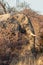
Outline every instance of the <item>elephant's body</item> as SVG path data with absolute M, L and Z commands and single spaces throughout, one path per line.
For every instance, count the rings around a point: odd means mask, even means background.
M 42 42 L 40 47 L 40 42 L 39 43 L 40 39 L 40 31 L 39 20 L 35 18 L 34 19 L 27 16 L 26 14 L 22 13 L 18 13 L 11 16 L 9 13 L 8 15 L 10 15 L 8 16 L 4 19 L 4 17 L 5 16 L 7 15 L 7 14 L 5 15 L 3 16 L 1 14 L 0 17 L 0 62 L 1 60 L 0 65 L 4 65 L 2 64 L 6 65 L 41 65 L 39 64 L 43 61 L 41 60 L 42 61 L 38 64 L 38 63 L 40 60 L 40 56 L 43 57 L 43 52 L 41 52 L 42 50 L 41 45 L 42 47 Z M 37 45 L 38 43 L 39 45 L 39 46 Z M 2 20 L 1 18 L 2 17 Z

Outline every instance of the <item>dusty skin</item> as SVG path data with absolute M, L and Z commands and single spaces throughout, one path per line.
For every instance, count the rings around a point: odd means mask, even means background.
M 43 31 L 40 31 L 43 29 L 39 29 L 42 27 L 39 27 L 43 25 L 40 23 L 38 18 L 40 18 L 40 20 L 42 20 L 40 16 L 38 15 L 39 16 L 34 18 L 34 16 L 31 16 L 28 14 L 28 15 L 25 13 L 26 9 L 25 11 L 21 13 L 22 12 L 12 15 L 10 13 L 2 15 L 0 15 L 0 65 L 43 65 L 43 36 L 42 38 L 43 34 L 42 35 Z M 32 13 L 30 14 L 32 15 Z M 36 14 L 35 16 L 37 16 Z

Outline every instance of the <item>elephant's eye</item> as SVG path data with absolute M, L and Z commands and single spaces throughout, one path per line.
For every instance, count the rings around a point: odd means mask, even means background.
M 26 34 L 26 30 L 25 29 L 20 26 L 22 25 L 19 25 L 19 31 L 24 34 Z

